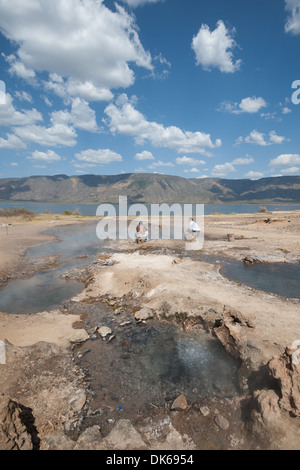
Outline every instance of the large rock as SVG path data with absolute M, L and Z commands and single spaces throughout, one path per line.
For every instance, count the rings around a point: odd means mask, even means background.
M 147 447 L 140 434 L 134 427 L 130 421 L 126 419 L 120 419 L 108 435 L 103 442 L 104 448 L 108 449 L 123 450 L 142 450 L 147 448 Z
M 218 325 L 214 329 L 215 334 L 226 350 L 230 355 L 236 358 L 247 358 L 248 351 L 247 348 L 247 341 L 246 328 L 254 328 L 253 323 L 245 318 L 241 313 L 235 310 L 229 308 L 225 306 L 222 314 L 222 318 Z
M 12 400 L 8 396 L 1 400 L 0 407 L 0 450 L 33 450 L 38 449 L 39 443 L 36 430 L 34 426 L 34 421 L 31 410 Z
M 274 378 L 277 379 L 281 394 L 279 402 L 280 407 L 291 414 L 293 416 L 300 417 L 300 364 L 294 360 L 297 349 L 295 348 L 288 347 L 282 356 L 274 358 L 268 362 L 268 366 L 271 373 Z
M 42 450 L 62 450 L 64 451 L 73 450 L 76 443 L 76 442 L 69 438 L 62 432 L 58 432 L 49 436 L 43 444 L 41 451 Z
M 86 429 L 79 437 L 74 448 L 74 450 L 105 450 L 104 446 L 103 446 L 100 432 L 101 430 L 99 426 L 95 425 L 91 427 Z

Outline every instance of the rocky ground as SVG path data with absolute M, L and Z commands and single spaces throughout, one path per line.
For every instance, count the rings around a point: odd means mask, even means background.
M 219 449 L 299 449 L 300 389 L 300 370 L 298 350 L 300 335 L 299 301 L 283 298 L 232 282 L 222 276 L 218 264 L 199 260 L 184 254 L 183 241 L 151 241 L 138 246 L 129 241 L 111 242 L 112 254 L 99 255 L 94 263 L 68 273 L 66 277 L 80 280 L 85 286 L 81 293 L 56 311 L 29 315 L 10 315 L 0 312 L 0 337 L 5 347 L 5 363 L 0 365 L 1 378 L 0 399 L 0 449 L 100 449 L 208 450 Z M 176 391 L 176 395 L 169 393 L 155 402 L 155 396 L 149 392 L 140 403 L 130 390 L 130 373 L 120 386 L 124 387 L 124 395 L 117 390 L 113 368 L 123 373 L 130 361 L 134 359 L 135 348 L 141 338 L 163 325 L 210 336 L 222 344 L 228 354 L 240 362 L 238 373 L 238 390 L 234 396 L 202 396 L 198 389 Z M 300 213 L 276 213 L 270 214 L 210 216 L 205 219 L 205 253 L 252 262 L 299 262 L 300 248 L 299 237 Z M 34 225 L 19 226 L 11 241 L 19 239 L 19 254 L 10 259 L 7 255 L 3 276 L 18 277 L 21 272 L 26 273 L 26 258 L 20 257 L 26 244 L 49 240 L 41 232 L 41 226 Z M 5 239 L 0 255 L 9 252 L 9 239 Z M 31 264 L 28 268 L 31 273 L 35 269 Z

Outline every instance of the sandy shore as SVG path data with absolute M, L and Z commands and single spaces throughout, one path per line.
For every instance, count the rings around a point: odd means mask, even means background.
M 89 267 L 85 289 L 73 299 L 74 304 L 100 302 L 107 298 L 113 298 L 115 303 L 126 299 L 141 307 L 149 307 L 158 320 L 181 319 L 182 326 L 187 329 L 199 327 L 214 334 L 223 344 L 229 353 L 243 360 L 251 372 L 260 370 L 274 357 L 282 356 L 295 340 L 300 340 L 300 330 L 299 301 L 284 298 L 229 281 L 221 275 L 218 263 L 210 263 L 183 256 L 185 241 L 157 241 L 153 240 L 139 246 L 130 241 L 114 241 L 109 244 L 114 252 L 106 263 L 99 262 Z M 300 263 L 300 211 L 253 214 L 212 215 L 205 217 L 205 236 L 204 253 L 239 260 L 247 258 L 252 262 L 271 262 Z M 46 354 L 63 356 L 67 364 L 72 364 L 72 357 L 66 353 L 66 347 L 73 343 L 84 341 L 88 336 L 81 316 L 59 311 L 27 315 L 0 314 L 0 340 L 6 340 L 8 349 L 9 365 L 1 366 L 6 380 L 2 388 L 2 394 L 13 395 L 40 415 L 37 420 L 41 437 L 45 440 L 50 431 L 41 407 L 43 391 L 39 391 L 39 399 L 31 397 L 34 389 L 27 388 L 24 393 L 16 387 L 22 371 L 12 358 L 32 353 L 30 347 L 37 348 L 40 356 L 39 344 L 47 343 L 58 349 Z M 0 248 L 1 276 L 5 283 L 26 269 L 25 251 L 28 247 L 50 241 L 51 237 L 44 233 L 47 228 L 65 224 L 85 222 L 78 220 L 57 220 L 51 219 L 9 226 L 9 235 L 2 227 Z M 54 430 L 60 430 L 68 414 L 68 403 L 59 400 L 56 407 L 49 406 L 48 414 L 55 416 L 56 424 L 51 421 Z M 297 448 L 297 436 L 294 431 L 295 417 L 291 424 L 288 438 L 281 436 L 275 446 Z M 81 390 L 82 384 L 76 379 L 66 396 Z M 46 379 L 45 383 L 48 388 L 47 398 L 58 394 Z M 37 358 L 35 375 L 42 374 Z M 61 368 L 57 373 L 57 377 L 65 377 Z M 281 419 L 286 427 L 286 414 Z M 228 234 L 235 236 L 229 241 Z M 66 393 L 58 386 L 61 394 Z M 60 419 L 59 415 L 64 415 L 64 420 Z M 296 437 L 291 439 L 290 434 Z

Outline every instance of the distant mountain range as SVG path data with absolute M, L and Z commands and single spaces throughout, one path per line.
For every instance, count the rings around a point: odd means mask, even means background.
M 300 176 L 286 176 L 265 178 L 257 180 L 208 178 L 202 179 L 187 179 L 182 177 L 158 174 L 135 174 L 131 173 L 111 176 L 98 175 L 68 176 L 64 175 L 46 176 L 36 176 L 20 178 L 12 178 L 0 179 L 0 202 L 43 202 L 48 203 L 99 204 L 104 202 L 113 203 L 119 203 L 119 196 L 127 196 L 129 203 L 139 202 L 148 204 L 155 203 L 189 203 L 208 204 L 279 203 L 300 203 Z

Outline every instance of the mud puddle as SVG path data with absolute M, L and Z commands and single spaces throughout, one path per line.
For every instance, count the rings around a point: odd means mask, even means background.
M 183 393 L 186 397 L 189 406 L 200 405 L 206 398 L 231 399 L 239 393 L 237 377 L 240 362 L 229 356 L 219 342 L 199 329 L 185 331 L 180 327 L 170 322 L 157 321 L 153 319 L 138 323 L 133 316 L 132 311 L 124 309 L 119 315 L 113 315 L 113 311 L 103 305 L 82 305 L 73 306 L 72 313 L 87 312 L 85 321 L 88 328 L 96 321 L 96 325 L 109 327 L 112 331 L 104 339 L 95 331 L 93 338 L 73 348 L 75 363 L 80 367 L 89 383 L 90 394 L 87 414 L 82 424 L 82 429 L 97 424 L 104 429 L 121 417 L 135 421 L 138 417 L 148 416 L 153 413 L 169 410 L 176 397 Z

